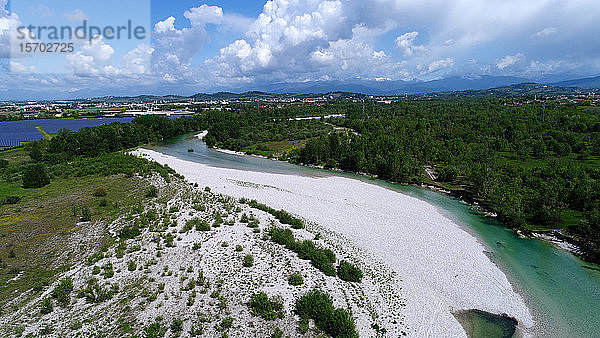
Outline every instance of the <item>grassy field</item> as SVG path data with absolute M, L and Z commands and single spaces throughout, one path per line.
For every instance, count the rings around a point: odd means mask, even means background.
M 0 196 L 17 196 L 21 199 L 17 204 L 0 206 L 0 306 L 27 290 L 34 289 L 29 293 L 24 293 L 30 297 L 45 284 L 49 283 L 55 274 L 66 269 L 74 262 L 85 258 L 90 254 L 99 250 L 103 243 L 111 240 L 107 232 L 107 225 L 127 210 L 142 203 L 149 184 L 142 179 L 123 175 L 101 176 L 94 175 L 80 177 L 56 178 L 47 186 L 37 189 L 23 189 L 19 181 L 8 181 L 0 178 Z M 29 157 L 26 151 L 21 148 L 0 153 L 0 158 L 10 161 L 8 166 L 17 166 L 29 162 Z M 83 209 L 90 210 L 91 222 L 80 222 Z M 98 188 L 107 194 L 104 196 L 95 196 Z
M 50 140 L 52 137 L 52 135 L 51 135 L 47 132 L 41 127 L 39 126 L 34 127 L 39 131 L 46 140 Z

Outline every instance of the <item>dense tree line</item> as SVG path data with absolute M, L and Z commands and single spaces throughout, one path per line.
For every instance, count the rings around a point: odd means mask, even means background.
M 167 139 L 193 131 L 204 129 L 205 120 L 199 117 L 195 117 L 171 119 L 163 116 L 145 116 L 136 118 L 130 123 L 115 123 L 100 126 L 84 128 L 77 132 L 73 132 L 67 129 L 62 130 L 50 140 L 48 147 L 48 161 L 62 161 L 67 156 L 79 155 L 86 156 L 97 156 L 103 153 L 110 153 L 120 150 L 132 148 L 140 145 Z
M 287 110 L 278 111 L 269 111 L 261 113 L 257 112 L 235 111 L 231 112 L 222 112 L 214 111 L 204 116 L 207 122 L 209 134 L 204 138 L 208 146 L 229 149 L 237 151 L 241 151 L 249 146 L 262 142 L 273 142 L 295 140 L 303 140 L 326 134 L 333 128 L 316 120 L 297 120 L 290 118 Z
M 373 174 L 385 179 L 404 182 L 418 182 L 423 180 L 423 166 L 436 166 L 438 174 L 437 180 L 463 186 L 477 199 L 499 214 L 500 219 L 508 225 L 518 227 L 532 225 L 559 228 L 564 224 L 573 225 L 567 230 L 586 239 L 597 241 L 600 233 L 598 210 L 600 205 L 600 121 L 598 110 L 551 102 L 545 105 L 537 103 L 515 107 L 506 106 L 495 100 L 456 100 L 418 101 L 376 106 L 364 116 L 355 109 L 343 119 L 331 121 L 346 130 L 310 139 L 304 148 L 296 151 L 292 157 L 298 162 Z

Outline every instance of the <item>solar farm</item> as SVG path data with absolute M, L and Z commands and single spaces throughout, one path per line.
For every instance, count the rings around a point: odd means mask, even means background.
M 0 122 L 0 147 L 10 147 L 19 146 L 21 142 L 34 141 L 43 139 L 42 135 L 35 127 L 40 127 L 50 134 L 57 134 L 60 129 L 67 128 L 73 131 L 77 131 L 82 128 L 95 126 L 117 122 L 127 123 L 131 122 L 132 118 L 91 118 L 89 119 L 59 119 L 31 120 Z

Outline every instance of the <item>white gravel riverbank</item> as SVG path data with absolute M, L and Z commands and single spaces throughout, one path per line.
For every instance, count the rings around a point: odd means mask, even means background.
M 488 259 L 481 244 L 472 236 L 438 212 L 435 207 L 417 199 L 357 180 L 339 177 L 315 178 L 254 172 L 210 167 L 205 165 L 182 160 L 150 150 L 139 149 L 136 154 L 170 166 L 191 182 L 210 187 L 212 191 L 236 197 L 255 199 L 274 208 L 283 209 L 316 223 L 353 241 L 355 245 L 372 254 L 398 273 L 397 286 L 406 302 L 404 321 L 414 336 L 456 337 L 465 335 L 464 330 L 452 315 L 452 311 L 471 309 L 478 309 L 498 314 L 505 313 L 519 320 L 521 326 L 526 329 L 533 326 L 533 319 L 522 298 L 514 291 L 503 272 Z

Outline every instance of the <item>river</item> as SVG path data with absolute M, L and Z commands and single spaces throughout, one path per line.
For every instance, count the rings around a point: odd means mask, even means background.
M 378 185 L 417 198 L 435 206 L 446 216 L 474 236 L 486 247 L 488 256 L 506 274 L 516 291 L 522 295 L 533 313 L 536 324 L 533 332 L 534 336 L 553 337 L 600 337 L 600 267 L 587 263 L 568 252 L 557 248 L 549 243 L 535 239 L 521 238 L 513 231 L 503 227 L 494 220 L 484 217 L 478 212 L 471 210 L 468 205 L 448 195 L 417 187 L 395 184 L 380 180 L 374 180 L 358 175 L 320 170 L 262 158 L 229 154 L 209 149 L 198 139 L 187 136 L 178 138 L 163 144 L 149 147 L 153 150 L 185 160 L 217 167 L 279 174 L 324 177 L 334 175 L 348 177 Z

